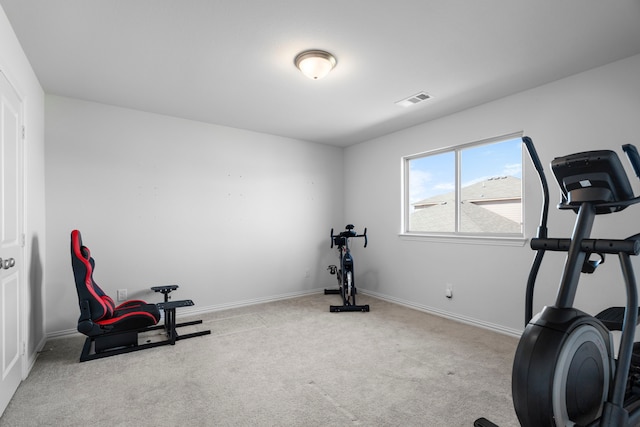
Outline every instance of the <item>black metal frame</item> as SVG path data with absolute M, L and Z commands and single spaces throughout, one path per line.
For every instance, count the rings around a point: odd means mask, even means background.
M 156 304 L 159 309 L 164 311 L 164 324 L 152 326 L 143 329 L 110 333 L 86 338 L 80 358 L 81 362 L 158 347 L 166 345 L 175 345 L 176 341 L 211 334 L 211 330 L 200 331 L 192 333 L 179 335 L 176 328 L 200 324 L 202 320 L 190 321 L 176 324 L 176 308 L 193 306 L 194 302 L 190 300 L 169 301 L 169 293 L 179 287 L 175 285 L 167 285 L 150 288 L 164 295 L 164 301 Z M 167 339 L 139 344 L 139 334 L 160 329 L 164 329 Z

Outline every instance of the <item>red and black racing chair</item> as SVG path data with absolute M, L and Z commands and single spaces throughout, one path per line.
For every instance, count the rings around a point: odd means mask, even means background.
M 175 327 L 199 324 L 201 320 L 193 321 L 179 324 L 175 323 L 175 308 L 195 305 L 192 300 L 168 301 L 168 294 L 173 290 L 177 289 L 177 285 L 153 287 L 154 291 L 164 293 L 165 301 L 161 303 L 151 304 L 141 300 L 130 300 L 116 306 L 112 298 L 107 295 L 93 279 L 95 263 L 88 248 L 82 244 L 81 234 L 77 229 L 71 232 L 71 257 L 80 309 L 77 330 L 87 336 L 80 360 L 81 362 L 98 358 L 170 344 L 175 344 L 176 340 L 209 334 L 210 330 L 178 336 Z M 165 328 L 167 339 L 154 342 L 138 343 L 138 333 Z M 161 318 L 160 313 L 161 308 L 165 313 L 164 325 L 157 325 Z

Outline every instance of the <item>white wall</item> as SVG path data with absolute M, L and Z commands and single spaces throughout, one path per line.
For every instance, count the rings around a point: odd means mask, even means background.
M 377 295 L 421 308 L 516 334 L 523 329 L 525 285 L 533 255 L 528 243 L 521 247 L 408 241 L 399 237 L 401 209 L 401 160 L 402 156 L 519 131 L 531 136 L 545 166 L 555 157 L 581 151 L 600 149 L 616 149 L 627 167 L 628 163 L 619 147 L 626 142 L 640 146 L 639 125 L 640 118 L 640 55 L 608 65 L 437 120 L 347 148 L 345 156 L 346 200 L 346 220 L 369 227 L 370 245 L 358 259 L 359 287 Z M 615 257 L 610 257 L 595 275 L 584 278 L 576 300 L 578 306 L 594 314 L 606 306 L 624 304 L 619 263 Z M 639 212 L 637 205 L 617 214 L 597 217 L 593 237 L 622 238 L 640 232 Z M 555 301 L 555 292 L 560 276 L 564 254 L 547 253 L 538 281 L 534 312 Z M 534 170 L 527 157 L 525 167 L 525 225 L 527 238 L 535 236 L 541 204 L 540 188 Z M 575 217 L 573 213 L 554 209 L 561 198 L 547 166 L 551 189 L 550 237 L 569 237 Z M 445 285 L 453 284 L 454 296 L 452 300 L 445 299 Z M 635 193 L 640 195 L 640 184 L 628 167 Z M 635 269 L 640 269 L 638 260 L 634 259 Z
M 341 180 L 343 174 L 342 149 L 334 147 L 60 97 L 46 95 L 46 153 L 48 252 L 46 267 L 48 276 L 47 331 L 52 333 L 74 329 L 79 315 L 69 255 L 70 231 L 78 228 L 96 261 L 95 280 L 115 299 L 116 289 L 127 288 L 129 296 L 158 302 L 162 296 L 149 291 L 150 286 L 162 284 L 180 284 L 174 298 L 194 299 L 196 312 L 317 290 L 331 279 L 325 269 L 331 257 L 328 234 L 331 227 L 339 225 L 343 217 Z
M 7 77 L 22 98 L 24 105 L 24 122 L 26 129 L 26 137 L 24 141 L 25 183 L 25 233 L 26 237 L 24 270 L 25 276 L 25 306 L 27 322 L 24 334 L 26 340 L 28 363 L 30 367 L 35 361 L 36 353 L 45 342 L 43 305 L 44 293 L 44 272 L 43 267 L 45 240 L 44 156 L 44 93 L 16 37 L 4 12 L 0 6 L 0 69 Z

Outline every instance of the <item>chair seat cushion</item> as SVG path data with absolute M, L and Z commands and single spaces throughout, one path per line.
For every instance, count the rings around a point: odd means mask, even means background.
M 160 319 L 160 312 L 158 308 L 155 304 L 148 304 L 143 301 L 134 301 L 128 301 L 116 307 L 112 317 L 107 319 L 102 319 L 96 322 L 105 332 L 115 332 L 136 329 L 140 329 L 157 324 Z

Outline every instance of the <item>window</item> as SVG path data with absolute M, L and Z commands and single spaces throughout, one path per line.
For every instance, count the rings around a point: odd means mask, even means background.
M 522 192 L 522 134 L 513 134 L 456 147 L 404 157 L 404 211 L 403 232 L 411 234 L 481 236 L 506 236 L 523 237 Z

